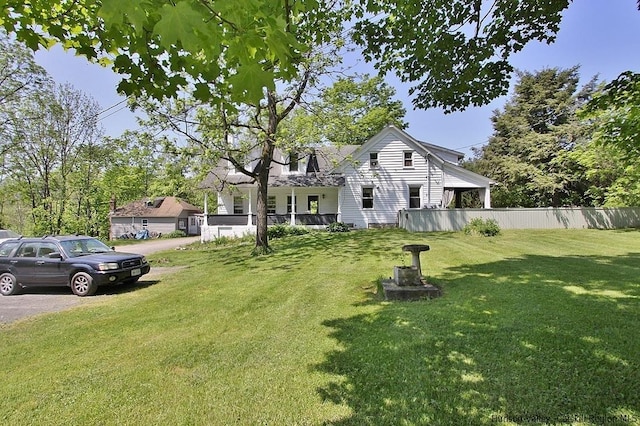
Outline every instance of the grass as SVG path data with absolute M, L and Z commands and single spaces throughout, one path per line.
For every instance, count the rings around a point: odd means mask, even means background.
M 150 256 L 156 266 L 188 265 L 186 269 L 134 290 L 97 298 L 83 307 L 0 326 L 1 396 L 0 424 L 162 424 L 207 425 L 260 424 L 339 425 L 640 424 L 640 231 L 581 230 L 505 231 L 493 238 L 466 236 L 461 233 L 409 234 L 396 229 L 338 234 L 316 234 L 273 240 L 274 254 L 250 258 L 251 244 L 223 247 L 211 245 Z M 444 290 L 443 298 L 418 302 L 385 302 L 376 291 L 379 278 L 391 276 L 393 266 L 411 261 L 399 248 L 405 243 L 428 243 L 432 250 L 422 255 L 423 272 Z

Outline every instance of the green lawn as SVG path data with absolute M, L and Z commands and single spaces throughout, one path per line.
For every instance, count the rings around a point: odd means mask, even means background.
M 410 234 L 397 230 L 320 234 L 273 240 L 274 255 L 250 258 L 251 245 L 224 247 L 209 246 L 149 256 L 156 266 L 189 265 L 186 269 L 130 291 L 96 298 L 85 306 L 0 327 L 0 424 L 209 425 L 323 425 L 357 425 L 624 424 L 640 424 L 640 231 L 555 230 L 551 231 L 505 231 L 497 237 L 485 238 L 454 233 Z M 432 250 L 422 254 L 423 273 L 443 289 L 443 298 L 418 302 L 386 302 L 376 293 L 379 278 L 391 276 L 393 266 L 412 262 L 399 248 L 405 243 L 428 243 Z

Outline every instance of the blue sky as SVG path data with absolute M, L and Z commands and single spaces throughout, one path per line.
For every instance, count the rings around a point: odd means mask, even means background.
M 640 13 L 637 9 L 636 0 L 573 0 L 569 8 L 565 10 L 559 34 L 555 43 L 551 45 L 532 43 L 511 58 L 511 62 L 516 68 L 530 72 L 552 67 L 568 68 L 579 64 L 583 83 L 598 73 L 602 80 L 610 81 L 626 70 L 640 72 Z M 471 146 L 479 147 L 485 144 L 493 131 L 490 119 L 493 110 L 502 108 L 508 97 L 499 98 L 486 106 L 446 115 L 437 109 L 426 110 L 413 110 L 408 94 L 409 85 L 403 85 L 393 77 L 387 81 L 397 89 L 397 99 L 402 100 L 407 111 L 405 119 L 409 125 L 407 130 L 414 138 L 464 152 L 469 159 Z M 58 83 L 69 83 L 91 96 L 106 110 L 124 99 L 115 90 L 120 77 L 108 69 L 89 63 L 86 59 L 63 52 L 61 48 L 55 46 L 52 50 L 36 52 L 36 59 Z M 137 129 L 135 118 L 122 104 L 101 114 L 101 124 L 108 135 L 117 136 L 127 129 Z M 362 65 L 360 72 L 371 72 L 370 65 Z

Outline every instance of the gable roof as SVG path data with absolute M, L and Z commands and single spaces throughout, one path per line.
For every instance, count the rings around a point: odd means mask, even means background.
M 355 158 L 361 154 L 369 151 L 372 147 L 391 133 L 395 135 L 410 148 L 422 155 L 424 157 L 428 157 L 441 166 L 447 161 L 437 154 L 437 151 L 445 152 L 453 155 L 460 159 L 464 157 L 464 153 L 421 141 L 416 139 L 403 130 L 391 125 L 389 125 L 368 140 L 362 145 L 357 148 L 352 154 Z M 343 161 L 337 166 L 340 170 L 345 166 L 350 165 L 350 161 Z
M 391 125 L 389 125 L 358 148 L 352 153 L 353 157 L 357 157 L 363 153 L 367 152 L 381 140 L 388 136 L 390 133 L 393 134 L 410 148 L 411 148 L 424 157 L 432 161 L 444 170 L 445 169 L 455 170 L 460 174 L 485 185 L 494 183 L 491 179 L 466 169 L 457 164 L 442 158 L 437 152 L 447 153 L 454 156 L 461 160 L 464 156 L 464 153 L 422 141 L 416 139 L 403 130 Z M 352 162 L 344 160 L 337 167 L 337 171 L 344 171 L 345 166 L 353 166 Z
M 331 171 L 341 162 L 355 151 L 359 147 L 355 145 L 349 145 L 337 147 L 327 145 L 305 150 L 301 152 L 300 159 L 307 158 L 305 173 L 285 174 L 277 174 L 272 171 L 269 176 L 268 185 L 273 187 L 284 186 L 300 187 L 317 186 L 342 186 L 345 180 L 340 176 L 331 175 Z M 199 188 L 213 188 L 221 192 L 227 185 L 238 186 L 252 186 L 256 183 L 249 177 L 240 173 L 234 173 L 222 164 L 211 171 L 200 185 Z
M 144 199 L 135 201 L 116 209 L 110 214 L 115 217 L 178 217 L 186 212 L 195 214 L 202 213 L 201 209 L 177 197 L 159 197 L 151 200 Z

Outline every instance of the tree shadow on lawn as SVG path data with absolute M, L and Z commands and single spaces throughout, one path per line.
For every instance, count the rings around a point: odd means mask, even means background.
M 252 247 L 245 246 L 238 250 L 230 250 L 225 253 L 225 257 L 222 262 L 233 270 L 238 270 L 255 264 L 272 269 L 293 269 L 305 267 L 310 254 L 316 255 L 320 254 L 326 258 L 341 259 L 350 263 L 358 262 L 366 258 L 389 258 L 406 256 L 407 262 L 411 262 L 410 254 L 402 251 L 402 246 L 406 244 L 426 244 L 435 239 L 444 239 L 448 238 L 448 233 L 415 234 L 395 229 L 375 229 L 377 230 L 355 231 L 340 233 L 319 232 L 297 236 L 293 236 L 269 241 L 274 252 L 268 255 L 253 257 L 249 254 Z
M 640 342 L 637 338 L 640 321 L 640 252 L 618 257 L 571 256 L 563 257 L 527 256 L 484 264 L 451 268 L 435 278 L 444 290 L 444 297 L 430 301 L 381 303 L 376 312 L 324 322 L 341 349 L 328 354 L 325 361 L 313 369 L 341 377 L 318 390 L 323 400 L 349 406 L 354 414 L 331 424 L 350 425 L 415 424 L 464 425 L 500 424 L 509 421 L 518 424 L 570 424 L 581 421 L 585 424 L 638 424 L 640 420 Z

